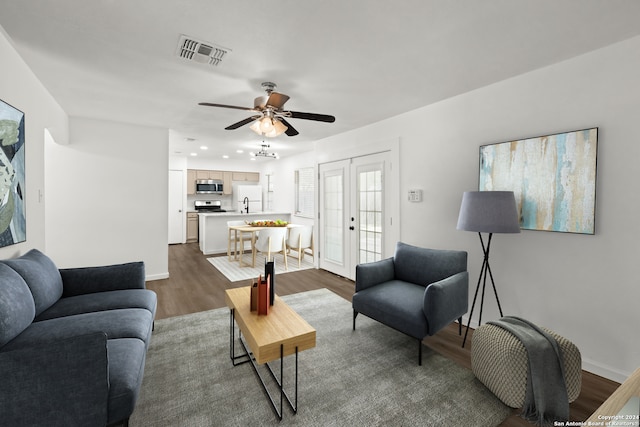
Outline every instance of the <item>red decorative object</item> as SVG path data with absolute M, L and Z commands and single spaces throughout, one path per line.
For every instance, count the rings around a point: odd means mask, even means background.
M 258 315 L 267 315 L 269 311 L 270 301 L 270 275 L 264 280 L 262 279 L 262 275 L 260 275 L 258 281 Z

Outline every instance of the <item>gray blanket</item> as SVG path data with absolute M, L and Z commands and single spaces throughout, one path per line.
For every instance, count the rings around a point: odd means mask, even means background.
M 553 337 L 535 325 L 521 318 L 510 316 L 506 316 L 497 321 L 487 322 L 508 331 L 521 341 L 527 351 L 529 363 L 528 367 L 527 386 L 522 416 L 526 419 L 540 425 L 553 425 L 554 421 L 567 421 L 569 417 L 569 405 L 562 360 L 561 348 Z

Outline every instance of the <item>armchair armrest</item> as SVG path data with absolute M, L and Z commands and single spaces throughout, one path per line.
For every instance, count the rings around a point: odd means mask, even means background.
M 383 260 L 362 264 L 356 265 L 356 270 L 355 293 L 369 287 L 377 285 L 394 279 L 395 275 L 394 270 L 394 262 L 393 258 L 388 258 Z
M 80 425 L 107 425 L 108 391 L 107 337 L 103 332 L 71 338 L 35 347 L 24 348 L 11 351 L 0 352 L 0 405 L 3 425 L 38 425 L 57 426 Z
M 429 335 L 433 335 L 448 324 L 459 318 L 468 311 L 468 272 L 465 271 L 431 284 L 425 289 L 423 306 L 423 310 L 427 319 L 429 330 Z
M 63 281 L 63 296 L 66 297 L 98 292 L 128 289 L 145 289 L 145 272 L 144 263 L 140 261 L 128 263 L 105 266 L 77 268 L 60 269 L 60 273 Z

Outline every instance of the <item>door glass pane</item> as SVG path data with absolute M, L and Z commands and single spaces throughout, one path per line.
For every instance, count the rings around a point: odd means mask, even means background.
M 378 168 L 358 172 L 358 188 L 357 186 L 359 204 L 358 208 L 359 228 L 359 248 L 358 252 L 359 256 L 359 263 L 373 262 L 382 259 L 382 229 L 383 225 L 382 220 L 382 200 L 383 196 L 382 185 L 382 170 Z
M 343 175 L 327 175 L 325 178 L 324 211 L 325 225 L 324 229 L 325 255 L 325 259 L 341 264 L 344 262 L 343 239 Z

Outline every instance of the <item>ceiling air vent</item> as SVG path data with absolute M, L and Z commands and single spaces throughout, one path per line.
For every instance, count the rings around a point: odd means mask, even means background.
M 177 56 L 184 59 L 213 66 L 217 66 L 225 56 L 225 55 L 232 50 L 213 44 L 214 43 L 203 42 L 187 36 L 181 35 L 178 43 Z

